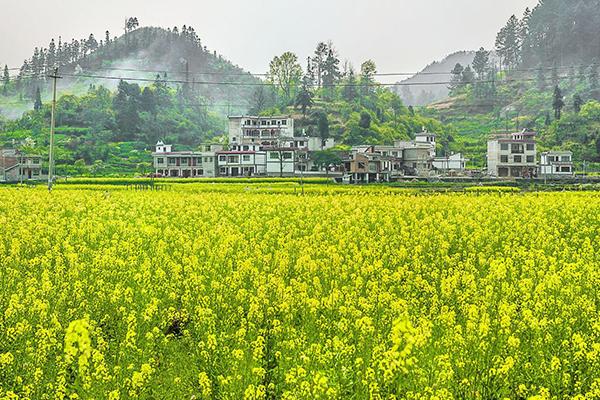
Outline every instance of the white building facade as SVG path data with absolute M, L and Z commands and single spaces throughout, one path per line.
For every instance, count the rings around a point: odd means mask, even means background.
M 535 137 L 536 133 L 523 131 L 510 134 L 501 134 L 497 135 L 488 141 L 487 152 L 487 156 L 488 174 L 495 177 L 530 178 L 537 176 L 537 149 Z
M 574 175 L 573 153 L 570 151 L 549 151 L 541 153 L 540 167 L 540 176 L 547 177 L 570 177 Z

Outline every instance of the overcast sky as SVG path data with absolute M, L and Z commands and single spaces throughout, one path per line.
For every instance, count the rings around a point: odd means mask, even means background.
M 535 6 L 538 0 L 210 0 L 108 0 L 98 1 L 76 0 L 0 0 L 5 15 L 0 24 L 0 63 L 14 67 L 30 56 L 35 46 L 47 46 L 50 38 L 62 35 L 63 40 L 86 37 L 93 32 L 99 40 L 104 37 L 104 31 L 108 28 L 113 36 L 122 33 L 125 16 L 137 16 L 141 24 L 166 27 L 189 25 L 194 26 L 204 44 L 246 69 L 256 73 L 266 72 L 270 59 L 275 55 L 291 49 L 303 60 L 312 52 L 317 42 L 333 40 L 341 56 L 357 66 L 366 59 L 374 59 L 380 72 L 410 72 L 419 70 L 429 63 L 457 50 L 467 50 L 493 46 L 496 33 L 512 14 L 521 15 L 526 6 Z

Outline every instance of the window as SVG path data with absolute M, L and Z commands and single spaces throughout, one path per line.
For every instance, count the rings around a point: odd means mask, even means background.
M 227 158 L 225 157 L 227 156 L 222 155 L 220 156 L 219 157 L 219 161 L 224 162 L 225 162 Z
M 157 160 L 157 164 L 164 164 L 164 158 L 158 158 Z
M 271 123 L 271 125 L 275 126 L 276 124 L 277 126 L 277 121 L 276 120 L 272 120 Z
M 501 145 L 500 146 L 502 151 L 507 151 L 509 150 L 509 146 L 508 143 L 501 143 Z
M 503 163 L 508 163 L 508 155 L 501 155 L 501 157 L 500 162 Z
M 534 163 L 535 161 L 535 157 L 533 156 L 527 156 L 526 159 L 527 159 L 527 163 Z
M 514 154 L 523 154 L 524 152 L 524 146 L 521 144 L 511 144 L 511 153 Z
M 561 161 L 564 162 L 569 162 L 571 161 L 571 157 L 569 156 L 561 156 Z M 569 172 L 568 170 L 567 172 Z
M 527 151 L 534 151 L 535 149 L 535 144 L 531 143 L 528 143 L 526 146 Z
M 197 157 L 196 161 L 197 161 L 198 164 L 201 164 L 202 162 L 202 157 Z
M 243 161 L 247 162 L 251 161 L 251 159 L 250 155 L 243 155 Z
M 272 159 L 279 159 L 279 154 L 276 152 L 270 152 L 269 154 L 269 158 Z
M 571 171 L 571 168 L 568 166 L 564 166 L 561 168 L 561 172 L 568 173 L 572 172 Z
M 514 162 L 517 163 L 521 163 L 522 161 L 522 156 L 514 156 Z
M 287 125 L 287 120 L 282 120 L 281 123 L 281 125 Z
M 249 146 L 245 145 L 244 147 L 243 145 L 243 151 L 248 151 L 249 150 Z
M 261 125 L 267 125 L 267 121 L 263 120 L 262 122 L 261 120 Z
M 239 163 L 239 156 L 235 155 L 237 156 L 229 156 L 227 161 L 229 162 L 227 163 Z
M 176 159 L 174 158 L 169 158 L 168 161 L 169 165 L 175 165 L 176 163 Z
M 225 175 L 227 174 L 227 168 L 225 167 L 221 167 L 220 170 L 220 174 Z
M 293 158 L 293 154 L 290 152 L 286 152 L 284 153 L 283 154 L 283 158 L 288 160 Z
M 188 159 L 186 158 L 182 158 L 181 160 L 181 164 L 184 165 L 188 165 Z

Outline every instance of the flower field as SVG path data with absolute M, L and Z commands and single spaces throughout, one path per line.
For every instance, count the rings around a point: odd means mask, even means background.
M 41 188 L 0 188 L 0 398 L 59 399 L 455 399 L 600 398 L 600 192 L 427 194 L 389 189 L 307 187 L 304 197 L 292 186 L 252 188 L 237 185 L 233 188 L 218 184 L 174 185 L 170 190 L 141 192 L 81 185 L 57 188 L 51 195 Z

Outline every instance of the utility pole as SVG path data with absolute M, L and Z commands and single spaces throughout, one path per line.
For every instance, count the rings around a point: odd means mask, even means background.
M 53 75 L 49 76 L 53 79 L 53 96 L 51 110 L 51 123 L 50 138 L 49 157 L 48 180 L 48 190 L 52 191 L 53 182 L 54 174 L 54 139 L 55 127 L 56 105 L 57 84 L 57 80 L 62 78 L 58 76 L 58 68 L 55 68 Z

